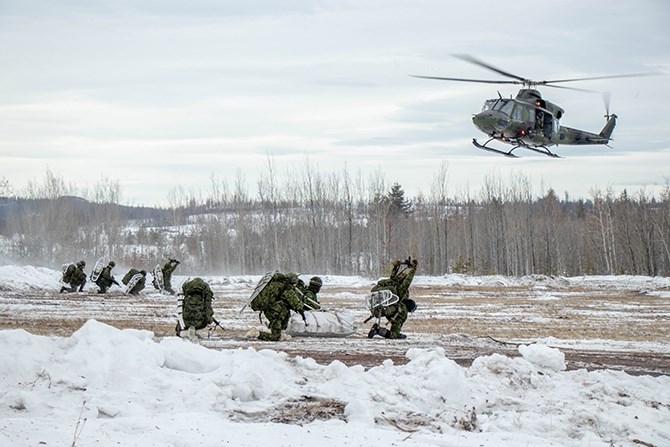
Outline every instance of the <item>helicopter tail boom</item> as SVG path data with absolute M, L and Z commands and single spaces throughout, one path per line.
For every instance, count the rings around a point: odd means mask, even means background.
M 609 115 L 607 116 L 608 120 L 604 127 L 599 134 L 599 136 L 605 138 L 609 140 L 611 136 L 616 125 L 616 123 L 617 115 L 613 114 Z

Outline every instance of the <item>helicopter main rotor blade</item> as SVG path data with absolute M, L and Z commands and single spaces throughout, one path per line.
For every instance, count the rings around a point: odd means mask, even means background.
M 659 75 L 663 73 L 650 72 L 645 73 L 634 73 L 630 74 L 610 75 L 603 76 L 589 77 L 566 79 L 553 80 L 543 81 L 537 81 L 536 84 L 541 85 L 546 85 L 558 83 L 594 80 L 609 79 L 620 78 L 643 77 Z
M 428 76 L 416 75 L 410 75 L 410 76 L 418 78 L 438 80 L 456 81 L 467 82 L 485 83 L 494 84 L 521 84 L 521 82 L 517 81 L 490 80 L 484 80 L 463 78 L 441 77 Z
M 545 85 L 541 84 L 545 87 L 553 88 L 570 90 L 588 93 L 600 93 L 600 92 L 593 90 L 579 88 L 573 87 L 562 86 L 550 84 Z
M 465 61 L 475 64 L 490 70 L 507 77 L 519 80 L 521 83 L 526 84 L 532 83 L 533 81 L 511 73 L 505 71 L 484 62 L 477 59 L 470 55 L 466 54 L 453 54 L 453 56 Z

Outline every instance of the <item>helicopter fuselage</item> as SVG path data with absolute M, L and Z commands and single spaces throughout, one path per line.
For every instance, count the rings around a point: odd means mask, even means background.
M 546 148 L 550 146 L 564 144 L 578 145 L 589 144 L 608 144 L 616 122 L 616 115 L 609 116 L 607 124 L 599 134 L 563 126 L 559 124 L 564 112 L 559 106 L 543 99 L 537 90 L 531 89 L 521 89 L 515 98 L 501 98 L 486 100 L 481 112 L 473 116 L 473 124 L 482 132 L 491 138 L 517 147 L 536 148 Z

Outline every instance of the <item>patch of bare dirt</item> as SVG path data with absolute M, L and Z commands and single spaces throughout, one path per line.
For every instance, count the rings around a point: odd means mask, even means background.
M 443 349 L 447 357 L 464 366 L 470 365 L 474 358 L 495 353 L 516 357 L 518 344 L 542 340 L 551 346 L 551 340 L 570 341 L 569 347 L 561 347 L 569 369 L 619 369 L 634 374 L 670 374 L 670 330 L 670 300 L 650 293 L 618 287 L 572 286 L 566 283 L 548 286 L 533 284 L 526 286 L 420 285 L 412 288 L 412 297 L 420 307 L 409 318 L 403 330 L 408 336 L 406 340 L 367 339 L 366 334 L 373 321 L 363 324 L 368 314 L 362 303 L 368 288 L 325 284 L 319 299 L 325 308 L 349 310 L 355 314 L 359 331 L 350 337 L 333 339 L 296 337 L 289 340 L 274 343 L 245 338 L 244 334 L 250 327 L 259 325 L 258 315 L 250 310 L 239 312 L 256 284 L 231 284 L 224 282 L 212 286 L 215 294 L 215 316 L 226 330 L 216 329 L 201 344 L 216 349 L 244 347 L 281 350 L 292 356 L 310 357 L 322 364 L 339 361 L 349 365 L 375 366 L 387 360 L 400 364 L 407 362 L 406 351 L 414 347 Z M 127 296 L 114 289 L 108 294 L 82 293 L 60 294 L 55 291 L 20 291 L 0 289 L 0 329 L 23 329 L 39 335 L 69 336 L 90 318 L 121 328 L 151 330 L 157 338 L 174 335 L 176 297 L 163 296 L 150 289 L 138 297 Z M 301 402 L 299 408 L 322 404 Z M 637 348 L 654 345 L 654 349 Z M 293 413 L 303 411 L 296 407 Z

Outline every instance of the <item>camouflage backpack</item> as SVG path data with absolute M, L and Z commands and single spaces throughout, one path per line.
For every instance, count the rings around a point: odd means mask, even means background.
M 371 292 L 374 292 L 382 290 L 387 290 L 391 291 L 394 295 L 397 295 L 397 289 L 395 281 L 387 278 L 388 279 L 383 279 L 379 280 L 375 286 L 371 289 Z
M 140 273 L 140 271 L 135 269 L 132 269 L 128 271 L 124 277 L 123 276 L 122 283 L 126 286 L 135 274 Z
M 72 276 L 76 267 L 74 264 L 70 264 L 67 268 L 63 274 L 62 281 L 65 283 L 70 283 L 72 279 Z
M 182 315 L 186 328 L 193 326 L 197 329 L 202 329 L 213 322 L 213 313 L 212 304 L 213 294 L 208 284 L 202 279 L 198 277 L 186 282 L 182 286 L 183 296 L 184 294 Z
M 262 311 L 270 308 L 281 294 L 290 284 L 288 276 L 281 273 L 275 273 L 271 279 L 252 301 L 249 305 L 253 311 Z

